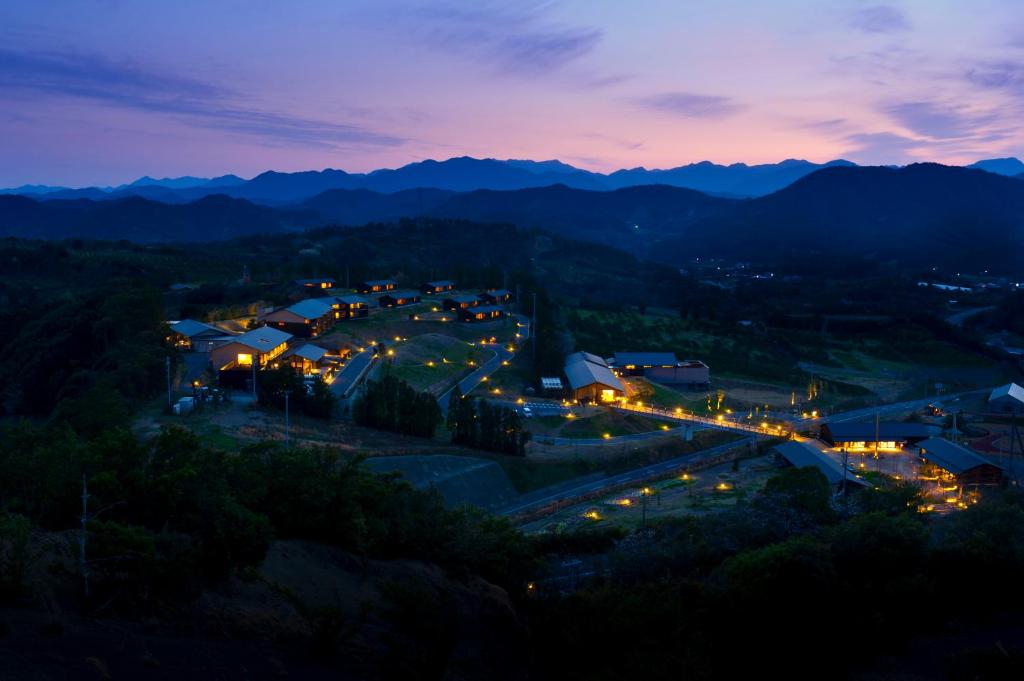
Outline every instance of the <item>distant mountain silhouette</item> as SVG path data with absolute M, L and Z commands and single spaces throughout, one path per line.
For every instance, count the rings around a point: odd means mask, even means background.
M 607 181 L 612 188 L 645 184 L 662 184 L 693 189 L 709 193 L 739 196 L 760 196 L 774 192 L 815 171 L 827 167 L 855 164 L 844 160 L 836 160 L 823 164 L 816 164 L 803 160 L 789 159 L 776 164 L 748 165 L 740 163 L 726 166 L 712 163 L 707 161 L 665 170 L 649 170 L 642 168 L 617 171 L 608 176 Z
M 1009 176 L 1016 176 L 1024 173 L 1024 162 L 1014 157 L 981 160 L 967 166 L 969 168 L 980 169 L 992 173 Z
M 638 186 L 609 191 L 593 191 L 558 185 L 501 191 L 480 189 L 466 193 L 424 188 L 383 194 L 365 189 L 332 189 L 299 203 L 276 208 L 218 194 L 185 204 L 170 204 L 137 197 L 100 201 L 37 200 L 19 196 L 0 196 L 0 236 L 53 238 L 76 237 L 154 241 L 211 241 L 245 234 L 282 232 L 328 224 L 355 225 L 415 216 L 460 218 L 482 222 L 505 222 L 542 229 L 569 237 L 617 246 L 649 258 L 679 265 L 699 255 L 767 262 L 783 258 L 823 258 L 851 255 L 919 267 L 943 265 L 1017 273 L 1024 250 L 1024 181 L 980 170 L 918 163 L 904 168 L 836 166 L 821 169 L 770 195 L 753 199 L 728 199 L 670 186 Z M 291 174 L 268 180 L 285 184 L 302 180 Z M 315 174 L 319 181 L 333 181 L 345 175 Z
M 235 175 L 224 175 L 214 178 L 204 178 L 188 176 L 173 178 L 154 179 L 148 176 L 144 176 L 127 185 L 123 185 L 117 189 L 157 186 L 172 189 L 185 189 L 208 186 L 220 187 L 235 186 L 242 184 L 246 181 Z

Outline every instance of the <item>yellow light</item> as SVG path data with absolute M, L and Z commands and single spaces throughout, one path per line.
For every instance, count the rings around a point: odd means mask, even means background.
M 718 414 L 716 417 L 716 421 L 720 422 L 724 420 L 724 416 L 722 414 Z
M 571 419 L 575 418 L 575 414 L 571 412 L 566 413 L 566 419 Z
M 495 388 L 494 387 L 493 392 L 496 395 L 500 395 L 501 393 L 501 392 L 500 388 Z
M 521 398 L 517 398 L 516 403 L 519 404 L 524 404 L 524 402 L 523 398 L 519 397 Z
M 623 498 L 616 501 L 615 503 L 621 506 L 630 506 L 632 502 L 631 499 L 627 498 Z
M 660 427 L 661 429 L 666 431 L 669 430 L 669 426 L 666 424 L 662 424 Z
M 681 414 L 683 410 L 682 409 L 681 407 L 676 407 L 674 411 L 675 411 L 676 414 Z
M 432 361 L 428 361 L 427 364 L 428 367 L 434 367 L 435 365 L 436 364 Z
M 489 378 L 488 376 L 485 376 L 481 378 L 481 382 L 488 382 Z
M 395 354 L 393 349 L 388 349 L 387 351 L 387 355 L 390 356 L 394 356 L 394 354 Z
M 610 439 L 611 437 L 611 435 L 609 433 L 605 433 L 601 436 L 605 439 Z
M 592 510 L 585 513 L 584 516 L 585 518 L 596 521 L 601 519 L 600 516 L 596 510 Z
M 684 473 L 681 478 L 682 480 L 687 481 L 691 478 L 690 477 L 688 473 Z

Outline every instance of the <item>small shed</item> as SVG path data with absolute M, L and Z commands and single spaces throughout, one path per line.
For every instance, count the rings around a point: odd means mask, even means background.
M 439 280 L 435 281 L 429 281 L 422 284 L 421 289 L 422 293 L 428 295 L 434 295 L 446 293 L 454 290 L 456 286 L 454 282 L 449 280 Z
M 999 485 L 1003 478 L 1003 469 L 977 453 L 963 446 L 941 438 L 929 438 L 916 444 L 921 460 L 938 469 L 962 485 Z
M 505 314 L 503 308 L 498 306 L 486 305 L 479 305 L 481 306 L 469 307 L 459 311 L 460 320 L 464 322 L 472 322 L 489 321 L 501 318 Z
M 1019 414 L 1024 413 L 1024 388 L 1015 383 L 1010 383 L 994 389 L 991 393 L 988 399 L 988 404 L 990 409 L 995 412 L 1007 414 Z
M 408 290 L 393 290 L 379 297 L 378 304 L 381 308 L 398 307 L 419 303 L 422 297 L 418 291 Z
M 379 280 L 369 280 L 358 283 L 356 288 L 361 293 L 367 294 L 372 293 L 381 293 L 395 290 L 397 287 L 397 282 L 392 279 L 383 279 Z

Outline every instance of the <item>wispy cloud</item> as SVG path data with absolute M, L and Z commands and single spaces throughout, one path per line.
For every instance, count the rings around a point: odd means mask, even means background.
M 412 7 L 402 12 L 403 25 L 422 42 L 431 47 L 478 59 L 504 74 L 534 76 L 557 71 L 593 51 L 603 37 L 601 29 L 555 22 L 550 19 L 551 3 L 531 0 L 508 4 L 482 0 L 474 3 L 442 1 Z M 607 77 L 592 77 L 599 86 Z
M 993 114 L 976 112 L 963 105 L 941 103 L 926 101 L 913 101 L 891 104 L 884 107 L 884 111 L 903 127 L 918 135 L 940 140 L 970 138 L 988 131 L 984 128 L 996 119 Z
M 743 105 L 729 97 L 677 91 L 657 94 L 635 99 L 636 103 L 646 108 L 688 118 L 725 118 L 733 115 L 744 109 Z
M 164 72 L 129 61 L 114 61 L 98 55 L 82 53 L 30 52 L 0 49 L 0 92 L 7 96 L 23 94 L 86 99 L 123 108 L 173 116 L 197 126 L 256 137 L 269 144 L 285 144 L 327 148 L 350 146 L 391 146 L 403 143 L 403 139 L 343 123 L 309 118 L 243 106 L 243 95 L 216 84 Z
M 910 22 L 900 9 L 886 5 L 875 5 L 858 9 L 849 17 L 848 22 L 850 26 L 866 33 L 889 34 L 910 30 L 911 26 Z
M 846 136 L 843 141 L 848 147 L 843 153 L 859 163 L 866 164 L 883 165 L 903 163 L 914 160 L 915 152 L 921 145 L 917 140 L 891 132 L 860 132 Z

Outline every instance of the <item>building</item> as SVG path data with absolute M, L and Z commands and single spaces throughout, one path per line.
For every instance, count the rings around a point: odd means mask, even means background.
M 435 295 L 450 292 L 456 288 L 455 283 L 449 280 L 439 280 L 437 281 L 429 281 L 422 284 L 421 289 L 422 293 L 428 295 Z
M 501 318 L 505 315 L 503 308 L 497 306 L 487 305 L 471 307 L 459 310 L 460 320 L 464 322 L 471 322 L 488 321 Z
M 620 375 L 643 376 L 652 381 L 696 388 L 707 388 L 710 383 L 710 368 L 700 360 L 687 360 L 679 361 L 674 353 L 664 352 L 616 352 L 611 363 L 612 368 Z
M 265 316 L 262 321 L 267 325 L 297 337 L 315 337 L 320 335 L 331 328 L 336 318 L 332 304 L 323 298 L 304 300 L 287 307 L 276 310 Z
M 231 340 L 235 336 L 231 334 L 213 326 L 191 319 L 186 319 L 167 323 L 171 330 L 171 335 L 168 340 L 177 347 L 195 352 L 208 352 L 215 347 Z
M 847 491 L 857 488 L 864 488 L 868 486 L 867 482 L 849 469 L 844 472 L 843 465 L 813 445 L 806 442 L 790 440 L 775 446 L 771 450 L 779 463 L 799 468 L 812 467 L 820 471 L 832 486 L 838 490 L 842 490 L 845 484 Z
M 281 359 L 289 364 L 295 369 L 305 375 L 318 374 L 325 365 L 325 359 L 328 354 L 328 349 L 309 343 L 298 347 L 291 347 L 282 354 Z
M 398 307 L 419 303 L 421 299 L 420 293 L 412 290 L 390 290 L 390 292 L 378 298 L 378 304 L 381 308 Z
M 988 399 L 989 406 L 992 411 L 1007 414 L 1017 414 L 1024 413 L 1024 388 L 1014 382 L 997 388 L 992 391 Z
M 926 465 L 925 475 L 936 473 L 941 480 L 953 481 L 962 486 L 975 485 L 999 485 L 1003 478 L 1003 468 L 992 463 L 977 453 L 961 445 L 939 438 L 928 438 L 916 444 L 919 457 Z
M 820 439 L 832 446 L 854 451 L 874 449 L 877 444 L 879 450 L 899 450 L 909 445 L 913 445 L 930 437 L 937 432 L 937 428 L 918 423 L 886 422 L 877 423 L 873 422 L 823 424 L 820 429 Z
M 336 286 L 336 282 L 333 278 L 325 277 L 319 278 L 293 280 L 292 285 L 299 288 L 307 290 L 327 290 L 332 289 Z
M 320 301 L 331 306 L 335 320 L 349 319 L 367 317 L 369 314 L 369 301 L 358 295 L 345 295 L 317 298 L 312 300 Z
M 511 291 L 503 289 L 495 289 L 481 293 L 478 297 L 484 304 L 495 305 L 500 305 L 508 303 L 512 297 Z
M 574 400 L 611 403 L 625 395 L 625 388 L 608 366 L 605 360 L 592 354 L 584 352 L 577 352 L 567 356 L 564 371 Z
M 293 336 L 288 333 L 268 326 L 264 326 L 247 332 L 234 338 L 229 342 L 214 348 L 210 354 L 211 365 L 218 373 L 221 387 L 246 387 L 255 370 L 264 369 L 287 350 L 288 342 Z
M 564 387 L 560 377 L 554 376 L 556 377 L 542 377 L 540 378 L 542 392 L 546 395 L 553 396 L 561 396 L 564 391 Z
M 481 300 L 478 296 L 468 295 L 458 295 L 443 299 L 442 304 L 443 309 L 447 311 L 456 311 L 478 306 L 482 304 Z
M 397 281 L 389 279 L 384 279 L 380 280 L 369 280 L 359 283 L 356 288 L 359 292 L 364 294 L 375 293 L 379 293 L 396 290 L 397 286 Z

